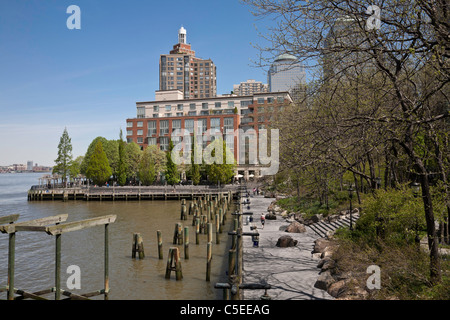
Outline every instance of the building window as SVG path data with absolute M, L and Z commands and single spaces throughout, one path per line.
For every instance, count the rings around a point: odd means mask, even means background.
M 155 105 L 157 106 L 153 106 L 153 111 L 155 112 L 159 112 L 159 106 Z
M 221 108 L 221 102 L 215 102 L 215 108 Z
M 258 104 L 264 104 L 264 98 L 258 98 L 257 101 Z
M 207 130 L 207 119 L 199 119 L 197 123 L 198 133 L 199 135 L 203 135 Z
M 190 106 L 190 110 L 196 110 L 196 104 L 195 103 L 191 103 Z
M 132 128 L 133 126 L 133 122 L 127 122 L 127 128 Z
M 152 137 L 154 138 L 148 138 L 147 143 L 149 146 L 156 146 L 156 137 Z
M 214 132 L 220 132 L 220 118 L 211 118 L 211 125 L 210 123 L 211 131 Z
M 202 103 L 202 109 L 205 109 L 203 110 L 208 109 L 208 103 Z
M 189 111 L 188 114 L 188 116 L 196 116 L 197 114 L 197 112 L 195 111 Z
M 143 142 L 143 137 L 138 137 L 137 139 L 137 143 L 140 144 L 144 143 Z
M 234 108 L 234 101 L 228 101 L 228 107 L 230 108 Z
M 245 101 L 240 101 L 241 108 L 242 107 L 246 107 L 254 103 L 253 102 L 252 100 L 247 100 Z
M 178 104 L 177 107 L 177 111 L 183 111 L 184 105 L 182 104 Z
M 156 121 L 149 121 L 148 124 L 148 136 L 152 136 L 157 134 L 157 125 Z
M 258 107 L 258 113 L 263 113 L 265 111 L 264 108 L 265 107 Z
M 283 103 L 284 101 L 284 97 L 280 96 L 278 97 L 277 98 L 277 102 L 279 103 Z
M 186 119 L 185 122 L 185 130 L 189 131 L 190 134 L 194 133 L 194 120 L 192 119 Z
M 272 97 L 268 97 L 267 99 L 267 103 L 272 104 L 270 103 L 274 103 L 274 98 Z
M 137 130 L 137 134 L 138 136 L 142 136 L 143 134 L 143 130 Z
M 144 122 L 141 121 L 137 122 L 137 126 L 138 128 L 142 128 L 143 127 L 143 123 Z
M 163 136 L 169 134 L 169 120 L 161 120 L 160 123 L 160 136 Z
M 181 129 L 181 120 L 179 119 L 175 120 L 172 120 L 172 132 L 177 129 Z
M 132 136 L 133 135 L 133 131 L 131 130 L 127 130 L 127 136 Z
M 163 151 L 168 151 L 169 147 L 169 137 L 161 137 L 159 138 L 160 142 L 160 149 Z
M 137 110 L 137 117 L 140 118 L 145 118 L 145 107 L 138 107 Z

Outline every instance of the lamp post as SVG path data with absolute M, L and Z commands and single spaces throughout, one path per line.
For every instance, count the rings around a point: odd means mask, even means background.
M 352 232 L 353 228 L 352 213 L 352 200 L 354 188 L 353 190 L 352 185 L 350 185 L 350 187 L 348 189 L 349 196 L 350 202 L 350 229 Z
M 418 245 L 420 245 L 420 239 L 418 229 L 419 229 L 418 222 L 417 213 L 415 213 L 415 243 Z M 410 184 L 411 189 L 412 187 L 414 198 L 417 198 L 419 194 L 420 190 L 420 184 L 416 182 L 414 182 Z

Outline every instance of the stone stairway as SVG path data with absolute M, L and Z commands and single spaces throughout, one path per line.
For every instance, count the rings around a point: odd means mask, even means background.
M 337 217 L 333 217 L 333 219 L 325 219 L 315 223 L 309 224 L 308 227 L 312 229 L 316 234 L 323 238 L 327 237 L 327 233 L 333 232 L 339 228 L 349 228 L 350 224 L 350 213 L 342 216 Z M 356 222 L 359 218 L 359 214 L 353 212 L 352 217 L 352 223 L 354 228 Z

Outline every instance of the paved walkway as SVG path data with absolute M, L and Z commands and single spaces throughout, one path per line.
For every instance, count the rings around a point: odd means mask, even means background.
M 313 287 L 321 270 L 316 267 L 319 260 L 312 257 L 311 253 L 315 240 L 319 237 L 308 227 L 306 233 L 287 233 L 279 228 L 290 224 L 283 218 L 277 215 L 277 220 L 267 220 L 263 230 L 260 221 L 261 212 L 266 215 L 268 206 L 274 199 L 261 196 L 252 196 L 249 210 L 244 206 L 244 212 L 249 211 L 254 213 L 253 225 L 257 226 L 260 236 L 259 247 L 254 247 L 250 236 L 244 237 L 243 241 L 244 261 L 243 279 L 245 283 L 255 283 L 266 282 L 273 287 L 267 292 L 273 300 L 301 300 L 334 299 L 324 291 Z M 283 235 L 289 235 L 298 242 L 297 247 L 283 248 L 276 247 L 277 239 Z M 244 290 L 244 300 L 258 300 L 264 294 L 264 290 Z M 243 218 L 244 232 L 250 232 L 251 223 L 247 225 L 245 215 Z

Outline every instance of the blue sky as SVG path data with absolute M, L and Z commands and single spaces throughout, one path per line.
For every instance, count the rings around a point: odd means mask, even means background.
M 256 21 L 248 7 L 237 0 L 181 0 L 164 1 L 142 0 L 88 0 L 84 1 L 46 0 L 0 0 L 0 165 L 24 163 L 28 160 L 44 165 L 53 165 L 57 155 L 57 147 L 61 134 L 66 126 L 72 141 L 74 157 L 84 154 L 91 141 L 99 135 L 109 139 L 118 139 L 120 127 L 125 131 L 125 120 L 136 116 L 135 102 L 154 100 L 154 91 L 159 89 L 158 74 L 160 54 L 168 53 L 177 42 L 177 32 L 182 24 L 187 30 L 187 39 L 200 58 L 212 58 L 217 67 L 218 94 L 229 93 L 236 83 L 250 79 L 266 82 L 266 70 L 256 68 L 252 62 L 258 59 L 259 52 L 251 44 L 264 43 L 254 26 L 261 29 L 266 21 Z M 70 16 L 65 10 L 73 3 L 81 8 L 81 30 L 69 30 L 65 23 Z

